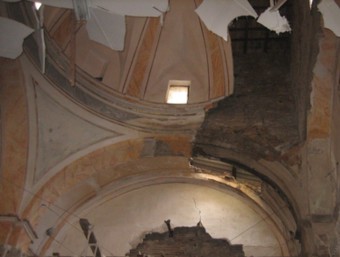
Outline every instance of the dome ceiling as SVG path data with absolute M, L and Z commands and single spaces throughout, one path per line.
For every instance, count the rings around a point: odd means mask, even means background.
M 45 20 L 47 55 L 45 77 L 30 63 L 30 58 L 38 63 L 36 44 L 31 36 L 26 42 L 26 55 L 19 61 L 25 68 L 26 87 L 32 88 L 30 101 L 36 103 L 38 123 L 38 141 L 38 163 L 37 185 L 34 190 L 53 203 L 47 207 L 38 199 L 25 198 L 27 206 L 25 210 L 40 238 L 34 242 L 33 251 L 45 254 L 59 250 L 64 256 L 72 253 L 60 249 L 62 244 L 74 253 L 83 250 L 84 237 L 73 231 L 80 217 L 88 218 L 96 227 L 95 232 L 109 255 L 124 255 L 147 230 L 164 231 L 164 219 L 172 219 L 174 226 L 193 226 L 200 218 L 212 237 L 223 237 L 246 245 L 249 256 L 257 246 L 265 247 L 265 251 L 258 250 L 257 255 L 288 255 L 295 252 L 294 235 L 297 230 L 290 203 L 294 198 L 297 176 L 294 169 L 280 169 L 279 162 L 272 166 L 264 162 L 254 166 L 257 160 L 275 161 L 285 158 L 281 154 L 299 141 L 294 116 L 294 104 L 291 92 L 286 89 L 288 69 L 280 69 L 288 61 L 285 55 L 282 62 L 274 54 L 267 58 L 271 75 L 261 76 L 265 66 L 256 64 L 257 59 L 249 60 L 248 56 L 260 56 L 268 51 L 279 49 L 280 43 L 273 47 L 272 35 L 263 36 L 263 29 L 255 26 L 252 18 L 241 19 L 232 25 L 230 36 L 239 40 L 227 42 L 207 30 L 194 11 L 202 1 L 173 1 L 161 24 L 159 18 L 126 17 L 127 32 L 123 51 L 115 51 L 91 40 L 84 23 L 75 21 L 71 10 L 45 6 Z M 224 164 L 230 156 L 251 167 L 252 179 L 262 177 L 260 191 L 249 186 L 236 167 L 232 167 L 230 177 L 223 173 L 212 174 L 197 167 L 188 166 L 188 159 L 194 154 L 194 161 L 201 160 L 201 152 L 206 159 L 212 155 Z M 184 82 L 189 88 L 188 105 L 165 104 L 169 86 Z M 222 113 L 215 113 L 214 124 L 207 119 L 193 144 L 193 138 L 206 112 L 214 102 L 234 92 L 234 97 L 229 97 L 217 107 Z M 127 180 L 151 173 L 158 179 L 129 191 Z M 211 189 L 212 184 L 224 189 L 233 184 L 233 190 L 241 195 L 247 190 L 248 202 L 239 201 L 238 195 Z M 254 51 L 261 54 L 245 55 L 234 64 L 238 77 L 234 87 L 232 47 L 235 60 L 241 55 Z M 200 186 L 192 185 L 186 180 L 171 181 L 167 176 L 183 176 L 187 176 Z M 49 212 L 57 206 L 62 206 L 65 212 L 59 213 Z M 54 226 L 58 242 L 47 232 Z M 298 165 L 298 159 L 288 159 L 287 164 Z M 256 76 L 244 78 L 252 72 L 258 71 Z M 185 171 L 177 168 L 180 159 Z M 206 144 L 211 148 L 215 151 L 205 151 Z M 247 237 L 248 230 L 253 232 L 253 236 Z M 238 154 L 228 154 L 229 148 Z M 117 249 L 112 242 L 119 242 Z M 233 206 L 231 211 L 224 206 Z M 216 129 L 208 132 L 207 127 Z M 286 38 L 281 41 L 286 46 Z
M 234 93 L 234 73 L 232 52 L 237 53 L 239 48 L 246 52 L 257 47 L 259 43 L 263 45 L 262 50 L 266 52 L 273 42 L 278 42 L 286 38 L 280 36 L 272 40 L 272 36 L 261 33 L 268 30 L 253 19 L 242 18 L 229 28 L 232 39 L 227 41 L 207 29 L 206 22 L 197 15 L 197 9 L 203 1 L 189 0 L 185 1 L 171 0 L 169 4 L 169 10 L 161 17 L 125 17 L 126 31 L 123 51 L 117 51 L 91 40 L 86 23 L 75 19 L 73 10 L 48 6 L 43 6 L 43 25 L 47 50 L 46 67 L 45 75 L 56 86 L 79 104 L 88 108 L 111 120 L 143 130 L 150 130 L 150 123 L 147 119 L 152 118 L 152 127 L 161 130 L 169 130 L 169 123 L 177 123 L 176 130 L 192 131 L 197 128 L 202 121 L 206 110 L 211 108 L 215 102 Z M 171 86 L 185 87 L 188 92 L 187 104 L 166 104 Z M 29 38 L 26 42 L 26 49 L 37 63 L 41 62 L 35 50 L 40 44 L 36 34 L 35 39 Z M 23 14 L 30 24 L 36 22 L 29 11 L 21 9 L 21 13 L 14 7 L 11 16 L 19 18 Z M 249 2 L 255 10 L 252 16 L 263 11 L 268 5 L 267 1 L 258 0 Z M 25 6 L 31 8 L 32 4 L 27 2 Z
M 75 51 L 75 61 L 77 66 L 91 78 L 100 82 L 100 88 L 106 93 L 112 92 L 146 102 L 161 104 L 166 104 L 167 91 L 171 81 L 189 81 L 189 91 L 188 104 L 201 104 L 205 105 L 231 94 L 233 90 L 232 71 L 232 61 L 230 43 L 208 31 L 195 12 L 199 2 L 193 1 L 170 1 L 170 10 L 164 15 L 162 24 L 160 18 L 152 17 L 146 18 L 126 16 L 126 31 L 124 51 L 116 51 L 90 40 L 85 24 L 73 21 L 73 12 L 69 10 L 45 6 L 44 21 L 49 40 L 55 41 L 55 46 L 63 58 L 70 59 L 73 51 Z M 76 34 L 75 38 L 71 36 L 74 30 Z M 75 45 L 71 41 L 75 40 Z

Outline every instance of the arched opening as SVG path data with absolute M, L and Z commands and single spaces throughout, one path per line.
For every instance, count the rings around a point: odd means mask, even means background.
M 148 178 L 141 176 L 139 182 L 132 178 L 126 179 L 123 184 L 118 181 L 114 183 L 102 193 L 88 200 L 72 213 L 63 213 L 51 204 L 45 215 L 59 216 L 56 223 L 50 223 L 51 234 L 45 237 L 45 243 L 40 245 L 43 256 L 50 255 L 54 252 L 64 256 L 73 255 L 92 254 L 86 239 L 79 225 L 79 218 L 86 218 L 91 224 L 101 252 L 105 256 L 122 256 L 142 242 L 144 236 L 149 233 L 168 231 L 163 221 L 170 219 L 172 228 L 179 227 L 195 227 L 200 221 L 206 230 L 215 239 L 227 239 L 230 244 L 242 244 L 245 256 L 293 256 L 297 250 L 294 240 L 281 222 L 276 212 L 259 198 L 250 198 L 246 193 L 218 182 L 214 183 L 201 177 L 191 178 L 176 177 L 158 178 L 156 174 Z M 286 206 L 282 206 L 280 211 L 285 212 Z M 63 216 L 67 218 L 63 221 Z
M 89 41 L 82 23 L 74 25 L 73 11 L 50 7 L 46 8 L 47 57 L 45 74 L 40 73 L 39 42 L 31 35 L 24 43 L 25 53 L 13 63 L 7 60 L 0 71 L 10 71 L 1 80 L 1 122 L 1 151 L 0 190 L 5 199 L 0 201 L 0 231 L 0 255 L 20 256 L 22 251 L 30 255 L 49 255 L 56 252 L 70 256 L 70 251 L 59 250 L 64 247 L 75 247 L 74 256 L 83 250 L 84 236 L 79 237 L 71 231 L 83 216 L 100 229 L 100 240 L 105 242 L 104 248 L 111 247 L 110 241 L 124 242 L 118 245 L 119 252 L 110 249 L 106 254 L 125 254 L 143 238 L 145 232 L 166 230 L 164 219 L 171 219 L 174 226 L 194 226 L 200 213 L 208 233 L 217 238 L 222 237 L 232 241 L 242 238 L 247 254 L 256 256 L 267 254 L 321 256 L 333 254 L 338 240 L 338 182 L 339 137 L 336 133 L 339 124 L 337 115 L 339 107 L 338 99 L 333 98 L 339 80 L 338 39 L 331 31 L 320 28 L 320 16 L 315 2 L 310 10 L 308 0 L 286 1 L 284 8 L 289 6 L 293 9 L 291 46 L 282 38 L 272 39 L 269 32 L 254 25 L 255 20 L 251 18 L 240 19 L 230 26 L 231 41 L 226 41 L 208 30 L 194 12 L 201 0 L 170 0 L 171 9 L 163 18 L 163 28 L 158 18 L 126 18 L 128 51 L 119 53 Z M 30 0 L 16 3 L 0 3 L 1 11 L 33 27 L 37 25 Z M 185 81 L 192 97 L 186 105 L 170 105 L 165 103 L 165 93 L 170 81 Z M 79 39 L 78 50 L 83 54 L 72 60 L 72 39 Z M 257 3 L 269 4 L 267 0 L 248 1 L 256 9 Z M 168 209 L 167 201 L 179 206 L 176 210 Z M 141 227 L 137 226 L 139 211 L 144 222 Z M 231 230 L 223 230 L 218 224 L 230 225 Z M 112 212 L 117 224 L 104 214 Z M 221 206 L 236 206 L 230 213 Z M 248 220 L 241 220 L 243 213 L 251 214 Z M 115 227 L 121 235 L 133 236 L 120 238 L 116 233 Z M 114 209 L 117 204 L 124 212 Z M 237 39 L 236 33 L 245 36 Z M 130 225 L 139 228 L 134 232 Z M 216 101 L 228 96 L 216 105 Z M 229 224 L 227 218 L 236 222 Z M 194 80 L 195 91 L 191 91 Z M 139 208 L 141 201 L 145 207 Z

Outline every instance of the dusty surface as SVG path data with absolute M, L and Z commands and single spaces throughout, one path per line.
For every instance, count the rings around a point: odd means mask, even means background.
M 205 231 L 204 227 L 178 227 L 173 230 L 173 236 L 169 237 L 168 233 L 152 233 L 145 236 L 143 243 L 139 244 L 136 248 L 131 250 L 129 256 L 142 256 L 138 253 L 149 255 L 174 255 L 179 257 L 182 256 L 219 256 L 242 257 L 244 256 L 242 245 L 238 245 L 234 246 L 229 244 L 227 240 L 223 239 L 214 239 Z
M 297 125 L 295 105 L 289 79 L 289 60 L 284 53 L 277 54 L 253 53 L 235 57 L 235 91 L 234 95 L 221 101 L 217 107 L 208 113 L 201 129 L 196 138 L 196 145 L 204 149 L 204 145 L 214 145 L 240 153 L 248 155 L 256 159 L 263 158 L 271 160 L 277 159 L 286 150 L 294 145 L 299 141 Z

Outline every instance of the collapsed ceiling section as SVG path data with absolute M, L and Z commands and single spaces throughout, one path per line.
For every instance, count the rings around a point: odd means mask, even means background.
M 228 25 L 231 21 L 240 16 L 251 16 L 255 18 L 257 17 L 257 14 L 247 0 L 237 1 L 239 0 L 230 0 L 226 1 L 220 0 L 206 0 L 195 10 L 208 29 L 222 37 L 223 39 L 228 40 Z
M 124 42 L 126 31 L 125 16 L 145 17 L 160 17 L 161 24 L 163 20 L 163 16 L 170 8 L 168 0 L 131 0 L 127 1 L 119 0 L 110 1 L 100 0 L 87 0 L 80 5 L 86 8 L 86 15 L 81 17 L 86 17 L 87 21 L 87 29 L 90 39 L 114 50 L 121 51 L 124 49 Z M 207 28 L 225 40 L 228 40 L 228 27 L 232 21 L 240 17 L 250 16 L 256 19 L 258 17 L 257 22 L 261 24 L 270 30 L 276 32 L 277 34 L 290 31 L 290 26 L 286 18 L 279 13 L 279 8 L 288 0 L 268 1 L 268 7 L 258 15 L 251 4 L 246 0 L 239 1 L 233 0 L 204 0 L 200 6 L 195 11 Z M 16 58 L 22 51 L 21 44 L 10 44 L 8 40 L 12 42 L 21 42 L 29 34 L 27 29 L 23 29 L 23 26 L 18 27 L 18 24 L 11 23 L 4 21 L 1 25 L 1 33 L 7 35 L 6 31 L 10 30 L 15 32 L 20 39 L 8 37 L 1 39 L 1 56 L 9 58 Z M 332 0 L 322 0 L 318 7 L 323 16 L 325 27 L 330 28 L 338 37 L 340 34 L 339 29 L 337 25 L 340 21 L 340 7 Z M 33 2 L 39 2 L 45 5 L 62 8 L 75 9 L 75 12 L 84 11 L 79 8 L 79 0 L 61 0 L 57 1 L 49 0 L 29 0 Z M 2 0 L 5 2 L 18 2 L 21 0 Z M 9 44 L 15 51 L 7 49 Z
M 254 52 L 258 53 L 278 52 L 288 52 L 290 48 L 291 44 L 290 24 L 292 23 L 293 5 L 290 1 L 285 1 L 283 5 L 279 5 L 280 0 L 276 4 L 267 0 L 249 0 L 249 1 L 256 12 L 259 16 L 255 19 L 249 16 L 242 16 L 232 22 L 229 26 L 229 32 L 232 43 L 234 57 L 240 54 L 248 54 Z
M 145 0 L 139 1 L 135 0 L 123 1 L 119 0 L 113 1 L 93 0 L 85 2 L 86 4 L 84 9 L 82 1 L 82 5 L 78 5 L 79 1 L 75 0 L 52 1 L 50 0 L 30 0 L 34 2 L 39 2 L 45 5 L 62 8 L 71 9 L 75 9 L 75 13 L 78 14 L 77 17 L 85 17 L 87 21 L 86 26 L 90 39 L 114 50 L 121 51 L 124 49 L 124 42 L 126 31 L 125 16 L 146 17 L 160 17 L 168 10 L 169 5 L 167 0 Z
M 138 1 L 134 0 L 126 1 L 117 0 L 113 1 L 93 0 L 87 0 L 87 12 L 90 14 L 87 20 L 87 29 L 91 39 L 112 49 L 120 51 L 124 49 L 124 42 L 126 26 L 125 23 L 125 16 L 146 17 L 161 17 L 161 24 L 163 20 L 163 16 L 170 8 L 168 0 L 148 0 Z M 247 0 L 238 1 L 232 0 L 205 0 L 195 11 L 207 28 L 225 40 L 228 40 L 228 27 L 231 22 L 241 16 L 250 16 L 254 18 L 258 17 L 256 12 Z M 289 25 L 286 19 L 280 16 L 278 9 L 272 10 L 275 6 L 273 5 L 260 16 L 260 23 L 269 29 L 273 30 L 278 33 L 290 31 Z M 30 0 L 36 2 L 41 2 L 41 4 L 62 8 L 74 9 L 77 14 L 77 0 L 65 0 L 61 1 L 41 0 Z M 282 1 L 278 1 L 280 2 L 282 6 Z
M 119 0 L 110 1 L 104 0 L 87 0 L 88 7 L 97 8 L 104 10 L 108 12 L 123 15 L 136 16 L 143 17 L 147 16 L 152 17 L 158 17 L 168 10 L 168 0 L 127 0 L 129 1 Z M 43 5 L 47 5 L 62 8 L 73 9 L 76 4 L 77 4 L 78 0 L 60 0 L 56 1 L 52 0 L 29 0 L 35 2 L 39 2 L 43 4 Z

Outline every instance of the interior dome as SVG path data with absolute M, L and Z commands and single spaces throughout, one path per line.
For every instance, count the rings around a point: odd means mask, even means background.
M 53 58 L 60 65 L 63 61 L 73 60 L 79 73 L 86 78 L 95 81 L 94 88 L 88 89 L 106 97 L 109 101 L 113 95 L 117 94 L 128 99 L 145 103 L 166 104 L 168 89 L 173 83 L 189 85 L 188 104 L 205 106 L 213 102 L 231 94 L 233 90 L 232 72 L 232 58 L 230 41 L 226 41 L 209 31 L 204 26 L 195 11 L 198 5 L 197 1 L 171 1 L 168 11 L 160 18 L 155 17 L 147 18 L 125 16 L 126 30 L 123 50 L 114 50 L 90 39 L 86 23 L 76 22 L 71 10 L 46 6 L 44 12 L 44 24 L 48 37 L 48 48 L 53 48 L 56 54 Z M 76 84 L 82 83 L 77 74 Z M 168 105 L 162 108 L 170 108 Z M 74 31 L 75 35 L 71 36 Z

